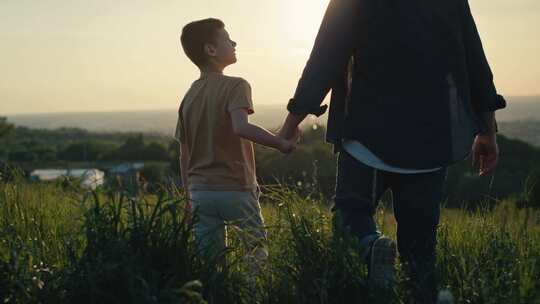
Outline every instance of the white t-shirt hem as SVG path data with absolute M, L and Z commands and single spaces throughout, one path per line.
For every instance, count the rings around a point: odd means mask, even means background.
M 354 140 L 344 140 L 342 144 L 343 149 L 353 157 L 357 160 L 370 167 L 380 170 L 394 173 L 405 174 L 413 174 L 428 173 L 437 171 L 443 168 L 439 167 L 430 169 L 417 169 L 403 168 L 392 166 L 387 164 L 370 151 L 368 148 L 358 141 Z

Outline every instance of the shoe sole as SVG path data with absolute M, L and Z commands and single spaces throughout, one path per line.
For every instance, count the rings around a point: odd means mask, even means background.
M 396 245 L 394 241 L 386 237 L 382 237 L 376 240 L 375 240 L 372 246 L 370 258 L 369 277 L 369 282 L 371 286 L 381 288 L 388 288 L 394 283 L 396 252 Z

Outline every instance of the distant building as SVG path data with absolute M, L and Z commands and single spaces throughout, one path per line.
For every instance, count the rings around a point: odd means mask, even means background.
M 123 175 L 132 174 L 133 172 L 137 172 L 144 168 L 144 163 L 124 163 L 122 164 L 114 167 L 108 170 L 108 172 L 112 175 Z
M 52 181 L 60 178 L 64 176 L 68 176 L 68 170 L 62 169 L 38 169 L 33 171 L 32 171 L 30 175 L 31 179 L 39 181 Z
M 140 190 L 142 185 L 144 189 L 144 186 L 140 177 L 140 171 L 145 167 L 144 163 L 123 163 L 107 170 L 108 176 L 108 185 L 112 186 L 115 189 L 127 191 L 134 195 Z
M 56 180 L 63 177 L 68 177 L 77 178 L 81 180 L 81 187 L 88 189 L 95 190 L 99 186 L 103 185 L 104 181 L 105 173 L 97 169 L 38 169 L 33 171 L 32 171 L 30 175 L 31 179 L 41 181 L 51 181 Z

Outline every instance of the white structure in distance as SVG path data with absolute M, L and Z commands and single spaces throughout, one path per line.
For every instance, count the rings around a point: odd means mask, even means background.
M 63 177 L 70 177 L 77 178 L 81 180 L 81 186 L 85 189 L 94 190 L 98 187 L 103 185 L 104 181 L 105 173 L 97 169 L 37 169 L 30 174 L 31 178 L 36 180 L 43 181 L 51 181 L 56 180 Z

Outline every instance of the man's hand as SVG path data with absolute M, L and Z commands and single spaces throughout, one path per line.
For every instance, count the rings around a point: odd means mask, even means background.
M 279 149 L 280 152 L 285 154 L 289 154 L 293 152 L 296 148 L 296 143 L 292 142 L 292 141 L 281 138 L 281 143 Z
M 290 138 L 286 138 L 285 136 L 286 134 L 279 132 L 278 136 L 281 140 L 281 144 L 279 149 L 280 151 L 281 152 L 285 154 L 289 154 L 296 150 L 297 144 L 302 132 L 299 128 L 296 128 L 296 129 L 293 134 Z
M 499 149 L 497 143 L 496 136 L 495 132 L 483 135 L 478 135 L 475 139 L 472 149 L 472 165 L 479 168 L 479 175 L 482 176 L 486 175 L 492 172 L 495 168 L 497 164 L 499 155 Z

